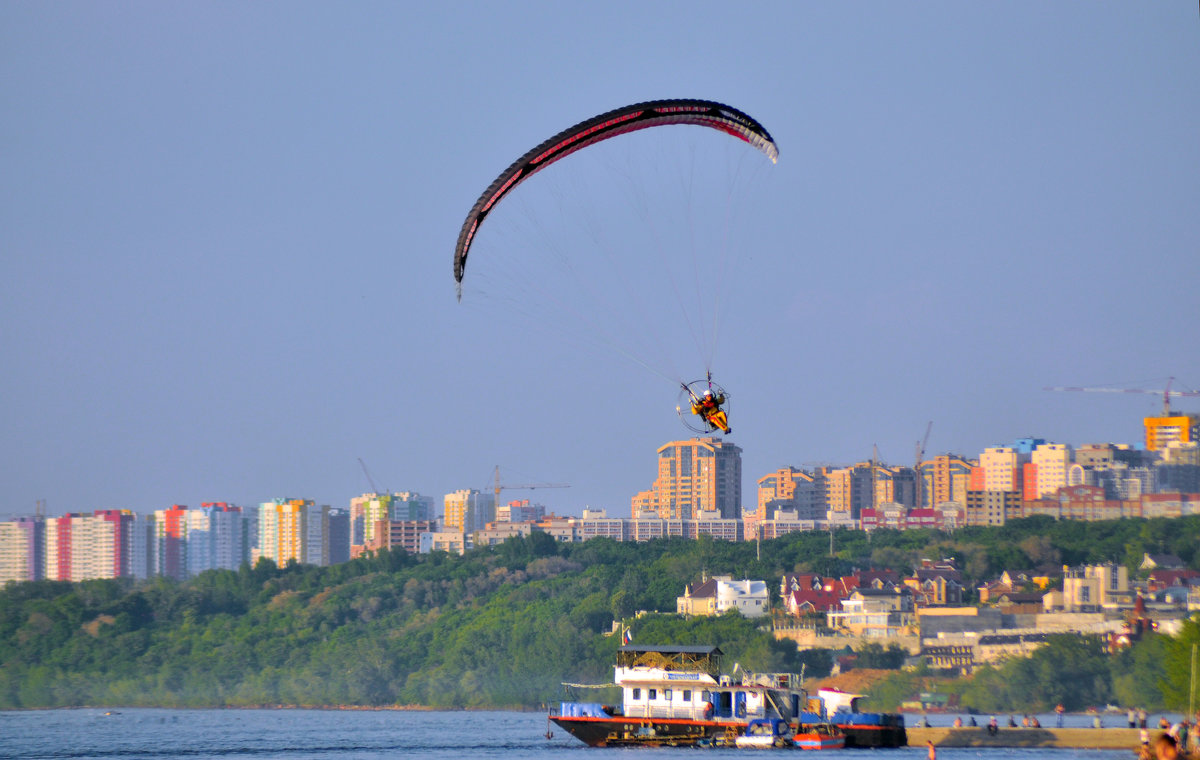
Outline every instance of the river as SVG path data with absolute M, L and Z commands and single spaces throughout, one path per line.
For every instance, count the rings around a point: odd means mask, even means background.
M 546 739 L 547 721 L 543 714 L 514 712 L 247 710 L 92 709 L 94 708 L 0 712 L 0 757 L 25 760 L 46 758 L 148 760 L 155 758 L 219 758 L 357 760 L 416 758 L 423 760 L 471 758 L 539 759 L 626 756 L 661 758 L 664 754 L 692 756 L 698 749 L 590 749 L 554 726 L 554 738 Z M 1132 753 L 1107 751 L 1004 749 L 946 749 L 938 750 L 939 760 L 972 760 L 985 754 L 992 760 L 1132 760 Z M 925 760 L 925 748 L 847 751 L 849 755 L 880 759 L 881 753 L 896 760 Z M 746 755 L 744 750 L 707 750 L 707 754 Z

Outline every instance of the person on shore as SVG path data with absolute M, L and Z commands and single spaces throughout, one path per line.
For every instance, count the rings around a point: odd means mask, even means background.
M 1040 722 L 1037 716 L 1035 715 L 1031 717 L 1030 724 L 1032 728 L 1041 728 Z
M 1147 711 L 1143 708 L 1138 708 L 1138 727 L 1145 730 L 1148 726 L 1148 716 Z
M 961 716 L 956 716 L 953 726 L 955 728 L 959 728 L 963 727 L 963 721 Z
M 1178 756 L 1178 748 L 1175 739 L 1168 734 L 1159 734 L 1154 743 L 1154 753 L 1157 760 L 1177 760 Z
M 1099 729 L 1103 728 L 1103 723 L 1100 715 L 1096 714 L 1093 718 L 1093 726 L 1095 729 Z
M 1027 715 L 1023 715 L 1021 726 L 1027 728 L 1030 726 L 1030 722 L 1029 715 L 1025 714 Z
M 1130 707 L 1127 714 L 1128 728 L 1135 728 L 1137 720 L 1137 713 L 1136 708 Z
M 1147 739 L 1142 741 L 1137 752 L 1137 760 L 1156 760 L 1154 750 Z
M 987 731 L 989 735 L 994 736 L 998 734 L 999 725 L 996 716 L 992 716 L 987 726 Z
M 1167 733 L 1176 741 L 1177 749 L 1186 751 L 1188 735 L 1188 723 L 1186 719 L 1172 725 Z
M 1065 711 L 1065 707 L 1060 703 L 1055 706 L 1056 719 L 1056 723 L 1058 728 L 1062 728 L 1064 719 Z
M 1014 716 L 1010 715 L 1007 722 L 1007 726 L 1010 728 L 1014 728 L 1018 726 L 1015 720 Z
M 968 725 L 971 727 L 977 727 L 977 722 L 974 716 L 975 715 L 970 715 Z

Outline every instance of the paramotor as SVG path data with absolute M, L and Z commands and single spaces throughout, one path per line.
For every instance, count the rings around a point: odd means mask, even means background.
M 728 435 L 731 431 L 728 421 L 728 402 L 729 396 L 725 389 L 712 381 L 711 372 L 705 379 L 682 383 L 677 405 L 677 411 L 683 424 L 694 432 L 705 434 L 719 431 Z

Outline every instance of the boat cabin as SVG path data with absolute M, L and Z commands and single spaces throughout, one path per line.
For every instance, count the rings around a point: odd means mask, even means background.
M 717 646 L 623 646 L 618 651 L 614 682 L 623 690 L 623 715 L 630 717 L 725 721 L 743 723 L 756 719 L 782 718 L 787 720 L 798 715 L 806 702 L 797 678 L 790 674 L 751 674 L 743 672 L 740 682 L 735 682 L 731 676 L 719 674 L 722 652 Z

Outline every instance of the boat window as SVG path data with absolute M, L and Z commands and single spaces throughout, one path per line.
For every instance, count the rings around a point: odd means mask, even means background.
M 633 688 L 632 693 L 632 699 L 637 700 L 641 698 L 641 688 Z
M 653 700 L 657 698 L 657 690 L 652 688 L 648 690 L 648 699 Z
M 682 695 L 682 700 L 686 703 L 690 703 L 692 700 L 692 694 L 691 690 L 683 690 Z
M 663 694 L 663 698 L 667 701 L 671 701 L 673 694 L 672 689 L 664 689 Z
M 710 692 L 707 690 L 702 690 L 700 698 L 702 702 L 710 702 L 711 700 Z

